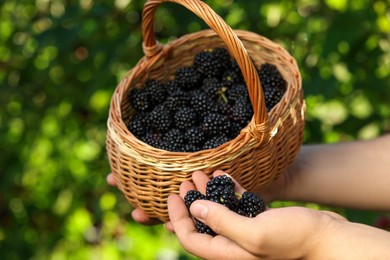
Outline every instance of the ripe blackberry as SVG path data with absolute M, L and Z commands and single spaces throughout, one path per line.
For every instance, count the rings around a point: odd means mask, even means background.
M 230 128 L 230 122 L 227 117 L 221 114 L 217 113 L 209 113 L 204 116 L 204 117 L 202 121 L 202 128 L 205 133 L 211 136 L 217 135 L 224 134 L 228 133 Z
M 244 98 L 245 99 L 249 99 L 249 95 L 248 90 L 246 85 L 242 84 L 234 84 L 227 90 L 227 94 L 228 100 L 234 103 L 236 100 Z
M 165 99 L 167 95 L 167 92 L 165 86 L 161 81 L 157 80 L 149 80 L 145 82 L 144 87 L 145 85 L 145 90 L 149 95 L 150 100 L 153 104 L 154 105 L 162 103 Z
M 154 132 L 151 130 L 149 130 L 143 135 L 139 137 L 139 139 L 147 144 L 156 148 L 160 148 L 161 140 L 161 134 L 159 133 Z
M 163 104 L 168 110 L 172 112 L 176 110 L 177 110 L 177 108 L 186 106 L 189 104 L 190 98 L 190 97 L 187 92 L 184 91 L 180 89 L 174 89 L 166 99 Z
M 266 90 L 265 88 L 264 94 L 267 110 L 268 111 L 270 111 L 275 105 L 279 103 L 285 92 L 275 88 L 267 88 Z
M 220 135 L 212 137 L 210 139 L 206 140 L 206 141 L 203 146 L 203 150 L 209 149 L 213 149 L 229 141 L 231 139 L 224 135 Z
M 234 189 L 235 184 L 234 183 L 232 179 L 229 176 L 225 175 L 219 175 L 215 177 L 214 177 L 207 183 L 206 188 L 206 197 L 208 197 L 220 187 L 228 187 L 232 189 Z
M 241 83 L 242 85 L 243 81 L 241 71 L 239 75 L 235 70 L 231 69 L 229 69 L 223 73 L 222 78 L 222 82 L 224 85 L 229 87 L 235 84 Z
M 146 133 L 147 126 L 145 124 L 145 120 L 143 120 L 143 118 L 139 116 L 136 116 L 139 114 L 134 114 L 133 116 L 127 125 L 128 130 L 132 133 L 138 138 Z
M 222 95 L 226 88 L 223 88 L 223 86 L 221 82 L 216 78 L 207 78 L 203 80 L 202 88 L 207 95 L 212 98 L 215 98 L 219 96 L 220 95 Z
M 215 177 L 207 183 L 206 190 L 206 199 L 218 203 L 227 207 L 231 210 L 235 211 L 237 207 L 238 203 L 238 199 L 235 192 L 234 187 L 234 183 L 228 176 L 224 175 L 219 176 Z
M 128 99 L 133 108 L 138 111 L 146 111 L 151 109 L 152 107 L 152 102 L 151 102 L 149 93 L 144 90 L 145 89 L 138 88 L 134 88 L 129 92 Z
M 242 99 L 238 99 L 232 108 L 231 118 L 241 126 L 243 127 L 247 125 L 250 121 L 253 115 L 253 109 L 251 103 L 246 99 L 240 98 Z
M 184 137 L 182 133 L 179 129 L 175 128 L 173 128 L 164 134 L 162 138 L 163 140 L 160 147 L 165 150 L 170 151 L 183 151 L 184 141 Z
M 206 198 L 200 191 L 196 190 L 189 190 L 186 194 L 184 198 L 185 203 L 187 207 L 188 209 L 194 201 L 202 199 L 206 199 Z
M 179 89 L 180 87 L 178 83 L 175 79 L 171 80 L 168 81 L 164 83 L 165 87 L 165 88 L 168 94 L 169 95 Z
M 207 234 L 212 236 L 216 236 L 217 234 L 208 226 L 204 223 L 196 219 L 195 220 L 195 226 L 198 232 L 201 233 Z
M 245 191 L 239 200 L 237 211 L 238 214 L 248 217 L 255 217 L 266 210 L 266 204 L 264 200 L 258 195 L 254 193 L 247 191 Z
M 216 108 L 215 112 L 219 113 L 228 117 L 230 117 L 230 116 L 232 112 L 232 107 L 230 103 L 222 99 L 218 99 L 216 102 Z
M 259 77 L 264 91 L 265 100 L 268 110 L 271 110 L 273 106 L 274 106 L 280 101 L 286 90 L 286 81 L 285 81 L 275 65 L 266 63 L 261 65 L 261 66 L 258 70 Z
M 211 49 L 200 52 L 195 56 L 194 61 L 194 67 L 201 73 L 210 78 L 215 77 L 220 78 L 225 70 L 230 67 L 231 63 L 230 60 L 230 56 L 228 52 L 225 48 L 214 48 L 216 49 Z
M 244 80 L 241 69 L 238 64 L 236 60 L 233 60 L 231 63 L 231 70 L 237 77 L 237 82 L 239 82 L 243 83 L 244 81 Z
M 150 113 L 149 119 L 150 125 L 152 128 L 160 132 L 165 132 L 170 129 L 171 126 L 173 121 L 171 116 L 168 110 L 164 105 L 160 104 L 161 105 L 156 106 Z
M 212 99 L 204 92 L 200 90 L 196 90 L 198 91 L 193 91 L 190 100 L 190 104 L 192 108 L 194 108 L 197 113 L 201 116 L 205 115 L 209 110 L 213 103 Z
M 206 199 L 206 197 L 198 191 L 196 190 L 189 190 L 186 194 L 184 198 L 185 204 L 188 209 L 189 209 L 192 203 L 197 200 L 202 199 Z M 209 234 L 210 235 L 215 236 L 216 234 L 211 228 L 202 222 L 197 219 L 194 219 L 196 228 L 199 233 Z
M 214 57 L 219 63 L 223 64 L 223 68 L 226 70 L 231 67 L 231 65 L 232 61 L 229 53 L 227 49 L 225 48 L 221 48 L 221 47 L 219 48 L 215 48 L 212 52 Z
M 198 145 L 203 145 L 204 142 L 206 138 L 202 129 L 200 126 L 194 126 L 190 128 L 184 133 L 184 137 L 186 141 L 187 142 L 191 144 Z
M 183 107 L 179 109 L 178 109 L 175 114 L 174 117 L 174 121 L 177 128 L 182 129 L 186 129 L 196 124 L 197 120 L 197 115 L 196 111 L 192 108 L 188 107 Z
M 175 79 L 176 81 L 183 89 L 188 90 L 193 89 L 200 85 L 201 83 L 202 76 L 197 70 L 192 67 L 181 67 L 179 68 L 178 68 L 175 75 Z

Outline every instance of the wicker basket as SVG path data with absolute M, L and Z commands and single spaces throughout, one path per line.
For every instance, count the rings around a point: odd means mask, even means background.
M 118 85 L 112 97 L 109 114 L 106 146 L 111 169 L 119 188 L 132 206 L 142 209 L 149 217 L 159 219 L 164 222 L 168 221 L 167 198 L 172 193 L 178 193 L 180 184 L 184 181 L 191 180 L 191 174 L 196 170 L 202 170 L 210 175 L 215 169 L 222 169 L 230 174 L 248 190 L 259 190 L 284 173 L 286 169 L 293 161 L 301 146 L 303 135 L 305 111 L 305 105 L 301 82 L 301 77 L 296 62 L 285 49 L 268 39 L 251 32 L 231 29 L 220 17 L 203 2 L 198 0 L 150 0 L 144 5 L 142 30 L 144 39 L 143 48 L 145 55 L 134 68 L 130 70 Z M 240 67 L 247 85 L 254 112 L 252 120 L 236 138 L 216 148 L 190 153 L 165 151 L 151 146 L 137 139 L 126 127 L 128 119 L 134 111 L 128 101 L 127 94 L 131 88 L 139 87 L 148 79 L 168 80 L 173 78 L 178 67 L 191 65 L 195 54 L 205 49 L 224 46 L 236 60 Z M 212 30 L 205 30 L 183 36 L 164 45 L 158 43 L 155 38 L 153 27 L 156 8 L 163 2 L 174 2 L 182 5 L 204 20 Z M 264 97 L 255 66 L 268 62 L 275 65 L 287 82 L 287 89 L 282 99 L 270 112 L 266 111 Z

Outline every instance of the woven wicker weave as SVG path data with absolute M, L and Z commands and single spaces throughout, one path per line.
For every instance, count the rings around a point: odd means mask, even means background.
M 164 222 L 168 221 L 167 206 L 167 198 L 172 193 L 178 193 L 180 184 L 184 181 L 191 180 L 191 173 L 198 169 L 210 174 L 217 169 L 225 170 L 248 190 L 258 190 L 266 186 L 273 180 L 282 174 L 294 159 L 302 143 L 305 112 L 305 105 L 301 82 L 301 77 L 296 62 L 284 48 L 269 39 L 248 31 L 233 30 L 212 10 L 204 2 L 196 0 L 151 0 L 146 2 L 143 13 L 143 48 L 145 55 L 127 74 L 118 85 L 112 97 L 109 114 L 106 148 L 111 168 L 119 188 L 132 205 L 142 209 L 149 217 L 159 219 Z M 155 79 L 165 81 L 172 79 L 178 67 L 191 65 L 195 55 L 206 48 L 226 47 L 239 65 L 246 82 L 254 111 L 254 115 L 248 126 L 234 139 L 216 148 L 190 153 L 165 151 L 151 146 L 137 139 L 126 127 L 127 121 L 134 112 L 126 97 L 131 88 L 140 87 L 147 79 Z M 153 27 L 155 10 L 162 2 L 173 2 L 182 5 L 197 15 L 207 23 L 212 30 L 205 30 L 183 36 L 164 45 L 158 43 L 155 38 Z M 274 64 L 287 82 L 287 89 L 282 99 L 271 111 L 267 113 L 262 90 L 256 68 L 265 63 Z

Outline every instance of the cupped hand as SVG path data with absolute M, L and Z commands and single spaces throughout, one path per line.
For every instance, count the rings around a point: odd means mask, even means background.
M 277 209 L 269 209 L 254 218 L 244 217 L 230 210 L 224 206 L 207 200 L 199 200 L 192 203 L 189 213 L 186 207 L 183 198 L 188 190 L 196 189 L 204 194 L 206 185 L 209 179 L 203 172 L 194 172 L 193 177 L 193 182 L 184 182 L 180 188 L 180 195 L 171 195 L 168 199 L 168 209 L 170 222 L 165 226 L 176 234 L 181 244 L 188 252 L 204 259 L 294 259 L 313 256 L 320 251 L 321 240 L 326 239 L 325 235 L 329 225 L 334 221 L 344 221 L 343 217 L 331 212 L 313 210 L 301 207 L 289 207 Z M 214 236 L 198 233 L 194 225 L 193 216 L 206 224 L 218 234 Z M 236 182 L 236 191 L 241 193 L 245 190 Z M 218 170 L 214 175 L 219 175 L 224 173 Z
M 133 219 L 137 222 L 144 225 L 149 226 L 160 224 L 162 224 L 162 222 L 160 220 L 148 217 L 145 213 L 145 212 L 138 208 L 135 208 L 132 212 L 131 214 Z M 116 187 L 117 186 L 113 173 L 109 173 L 106 178 L 107 183 L 112 186 Z

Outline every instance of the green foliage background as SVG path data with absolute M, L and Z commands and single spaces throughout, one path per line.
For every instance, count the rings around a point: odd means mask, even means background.
M 136 0 L 97 1 L 87 0 L 74 1 L 50 0 L 23 1 L 3 0 L 0 4 L 0 140 L 1 144 L 0 169 L 0 259 L 192 259 L 190 255 L 183 251 L 174 236 L 165 231 L 162 226 L 145 227 L 133 222 L 130 216 L 131 208 L 119 191 L 106 185 L 105 176 L 110 171 L 105 150 L 106 125 L 110 98 L 121 77 L 142 57 L 141 13 L 144 1 Z M 307 104 L 307 124 L 304 143 L 326 143 L 375 137 L 390 130 L 390 9 L 388 0 L 282 0 L 278 1 L 208 0 L 208 4 L 233 28 L 254 31 L 282 44 L 296 59 L 300 67 Z M 169 3 L 161 6 L 156 15 L 156 31 L 159 41 L 166 42 L 187 33 L 207 28 L 203 22 L 180 6 Z M 371 224 L 379 213 L 366 212 L 337 209 L 351 220 Z M 288 204 L 275 202 L 272 206 L 282 206 Z M 312 208 L 322 206 L 309 204 Z

